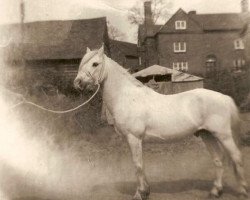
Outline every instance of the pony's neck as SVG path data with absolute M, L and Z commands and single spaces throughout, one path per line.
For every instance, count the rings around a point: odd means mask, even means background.
M 133 84 L 133 79 L 124 68 L 114 61 L 106 56 L 105 57 L 105 76 L 106 76 L 103 83 L 103 99 L 111 112 L 112 110 L 112 106 L 113 108 L 120 97 L 122 95 L 127 96 L 123 94 L 125 86 L 126 87 L 128 87 L 132 88 L 137 86 L 134 82 Z

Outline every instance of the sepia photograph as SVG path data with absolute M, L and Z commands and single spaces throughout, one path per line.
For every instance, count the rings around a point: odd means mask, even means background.
M 197 200 L 214 199 L 229 200 L 250 199 L 250 18 L 250 0 L 75 0 L 0 0 L 0 200 Z

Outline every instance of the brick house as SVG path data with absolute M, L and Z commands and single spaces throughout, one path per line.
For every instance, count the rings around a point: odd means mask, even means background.
M 194 10 L 187 13 L 184 10 L 180 9 L 163 25 L 155 25 L 152 20 L 151 1 L 144 2 L 144 6 L 145 20 L 144 24 L 139 26 L 138 35 L 138 43 L 140 55 L 140 64 L 145 67 L 155 64 L 179 70 L 186 71 L 191 74 L 205 76 L 215 72 L 219 68 L 223 68 L 234 71 L 243 70 L 246 66 L 247 61 L 246 52 L 246 41 L 240 37 L 240 34 L 246 25 L 247 21 L 245 16 L 249 16 L 247 0 L 242 0 L 242 13 L 212 14 L 197 14 Z

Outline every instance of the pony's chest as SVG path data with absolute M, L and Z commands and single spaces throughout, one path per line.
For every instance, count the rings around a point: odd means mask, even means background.
M 113 107 L 113 116 L 114 120 L 120 124 L 123 124 L 127 126 L 134 126 L 135 123 L 139 123 L 139 121 L 144 123 L 145 121 L 146 115 L 145 117 L 146 110 L 143 108 L 142 108 L 141 104 L 131 103 L 130 104 L 126 103 L 121 103 L 118 105 Z

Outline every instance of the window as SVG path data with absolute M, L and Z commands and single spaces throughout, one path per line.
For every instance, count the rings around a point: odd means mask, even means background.
M 188 63 L 186 62 L 182 62 L 181 65 L 181 71 L 188 71 Z
M 234 60 L 233 63 L 234 67 L 234 71 L 241 71 L 245 66 L 245 60 L 243 59 L 236 59 L 238 60 Z
M 188 71 L 188 62 L 174 62 L 173 64 L 173 68 L 174 70 L 183 71 Z
M 174 51 L 175 53 L 186 52 L 186 42 L 174 42 L 173 47 L 174 45 Z
M 186 28 L 186 21 L 175 21 L 175 29 L 180 30 L 185 30 Z
M 174 62 L 173 65 L 173 69 L 176 70 L 180 70 L 179 63 L 180 62 Z
M 244 44 L 242 39 L 238 39 L 234 41 L 234 45 L 235 49 L 244 49 Z
M 211 54 L 212 55 L 208 55 L 206 58 L 206 62 L 205 64 L 206 70 L 206 77 L 211 77 L 215 75 L 217 70 L 217 57 L 215 55 Z

